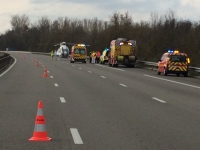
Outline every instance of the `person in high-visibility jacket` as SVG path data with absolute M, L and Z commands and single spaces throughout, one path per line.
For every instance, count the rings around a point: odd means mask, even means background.
M 96 58 L 96 53 L 92 53 L 92 62 L 94 65 Z
M 54 51 L 51 51 L 51 60 L 53 60 L 54 55 Z

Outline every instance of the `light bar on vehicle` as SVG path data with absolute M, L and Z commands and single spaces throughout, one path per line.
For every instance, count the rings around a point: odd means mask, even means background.
M 175 55 L 176 54 L 180 52 L 177 50 L 174 51 Z
M 78 46 L 85 46 L 85 44 L 78 44 Z
M 128 43 L 128 45 L 132 45 L 132 43 Z
M 121 42 L 120 45 L 123 45 L 125 43 Z
M 168 50 L 168 53 L 173 53 L 175 51 L 171 50 Z

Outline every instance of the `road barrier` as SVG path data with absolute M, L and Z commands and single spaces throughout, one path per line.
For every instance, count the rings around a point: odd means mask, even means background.
M 0 70 L 1 70 L 7 66 L 8 66 L 11 61 L 12 57 L 10 56 L 11 55 L 3 52 L 1 52 L 0 55 Z

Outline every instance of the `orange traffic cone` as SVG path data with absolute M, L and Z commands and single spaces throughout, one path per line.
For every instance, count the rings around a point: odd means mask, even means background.
M 39 66 L 39 64 L 37 60 L 36 61 L 36 66 Z
M 44 72 L 43 77 L 48 77 L 47 71 L 45 67 L 44 68 Z
M 45 118 L 43 112 L 43 106 L 42 101 L 39 101 L 38 106 L 37 114 L 35 123 L 34 134 L 33 132 L 33 137 L 28 140 L 31 141 L 49 141 L 52 139 L 48 137 L 46 130 Z

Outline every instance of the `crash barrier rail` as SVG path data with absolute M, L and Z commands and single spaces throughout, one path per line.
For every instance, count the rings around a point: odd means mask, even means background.
M 140 67 L 149 67 L 151 69 L 157 69 L 158 63 L 157 62 L 153 62 L 145 61 L 137 60 L 137 65 Z M 189 66 L 188 68 L 189 70 L 189 74 L 192 75 L 196 76 L 200 76 L 200 68 L 196 67 Z
M 10 63 L 12 56 L 11 58 L 10 54 L 2 52 L 0 54 L 0 70 L 1 70 L 5 67 Z

